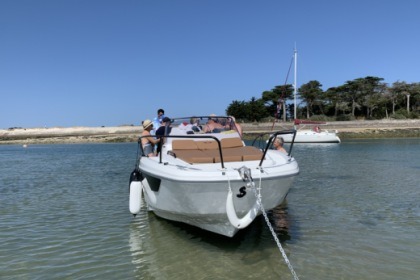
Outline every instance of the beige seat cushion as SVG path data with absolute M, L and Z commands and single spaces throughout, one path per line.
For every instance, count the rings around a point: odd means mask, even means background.
M 188 140 L 173 140 L 172 143 L 172 149 L 175 150 L 197 150 L 198 148 L 196 142 L 197 141 L 186 139 Z
M 207 140 L 203 141 L 196 141 L 196 144 L 199 150 L 217 150 L 218 148 L 218 143 L 214 140 Z
M 214 158 L 212 156 L 208 155 L 201 151 L 197 150 L 173 150 L 172 152 L 175 157 L 183 160 L 191 164 L 196 163 L 212 163 L 214 162 Z
M 172 140 L 172 154 L 176 157 L 185 161 L 191 164 L 198 163 L 216 163 L 221 162 L 220 158 L 220 154 L 217 142 L 214 140 L 196 141 L 188 139 L 186 140 Z M 261 160 L 263 153 L 258 148 L 251 146 L 243 146 L 243 141 L 239 138 L 223 138 L 221 141 L 223 158 L 224 162 L 246 161 L 253 160 Z
M 234 138 L 225 138 L 221 139 L 221 144 L 222 148 L 230 148 L 239 147 L 243 147 L 244 145 L 241 139 L 236 137 Z

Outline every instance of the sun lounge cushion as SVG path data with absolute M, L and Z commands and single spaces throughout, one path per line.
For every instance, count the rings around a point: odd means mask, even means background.
M 215 162 L 213 157 L 208 155 L 201 151 L 197 150 L 173 150 L 173 153 L 175 157 L 185 161 L 191 164 L 196 163 L 211 163 Z
M 196 141 L 196 144 L 199 150 L 218 150 L 218 143 L 214 140 L 206 140 L 204 141 Z
M 239 147 L 243 147 L 243 143 L 241 139 L 236 137 L 234 138 L 225 138 L 221 139 L 221 144 L 222 148 L 230 148 Z
M 223 161 L 226 162 L 242 161 L 242 155 L 240 151 L 236 151 L 231 149 L 223 149 L 222 151 L 223 157 Z M 214 162 L 219 163 L 217 162 L 221 162 L 220 158 L 220 154 L 219 150 L 207 150 L 202 152 L 206 153 L 208 156 L 212 156 L 214 158 Z
M 242 155 L 242 160 L 244 161 L 257 160 L 261 160 L 262 156 L 263 156 L 263 152 L 259 149 L 255 147 L 251 146 L 245 146 L 241 148 L 243 152 Z
M 172 143 L 172 149 L 175 150 L 195 150 L 199 149 L 197 147 L 196 141 L 187 139 L 188 140 L 173 140 Z
M 196 141 L 187 139 L 189 140 L 173 140 L 172 145 L 172 153 L 175 157 L 183 160 L 191 164 L 198 163 L 216 163 L 221 162 L 220 157 L 220 153 L 217 142 L 214 140 Z M 221 140 L 223 159 L 224 162 L 246 161 L 253 160 L 261 160 L 263 153 L 258 148 L 250 146 L 243 146 L 243 141 L 239 138 L 224 138 Z

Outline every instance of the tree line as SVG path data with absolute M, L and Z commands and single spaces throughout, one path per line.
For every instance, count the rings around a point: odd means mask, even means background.
M 369 76 L 348 81 L 342 85 L 323 90 L 320 81 L 313 80 L 301 85 L 297 90 L 296 118 L 305 119 L 331 121 L 336 120 L 377 119 L 392 118 L 396 119 L 419 118 L 420 114 L 420 83 L 409 83 L 397 81 L 391 85 L 384 83 L 383 78 Z M 275 117 L 284 121 L 293 119 L 295 114 L 294 109 L 294 89 L 292 84 L 285 84 L 263 92 L 260 98 L 253 97 L 248 101 L 233 100 L 226 110 L 226 113 L 244 121 L 259 121 Z

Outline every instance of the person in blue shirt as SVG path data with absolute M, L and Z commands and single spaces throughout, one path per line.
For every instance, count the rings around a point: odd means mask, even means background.
M 154 135 L 156 134 L 156 130 L 160 127 L 162 121 L 165 116 L 164 114 L 164 110 L 162 109 L 158 109 L 157 114 L 157 115 L 153 120 L 153 131 L 151 131 L 151 134 Z

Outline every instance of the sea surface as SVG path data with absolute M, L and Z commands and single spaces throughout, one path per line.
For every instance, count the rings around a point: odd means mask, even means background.
M 224 279 L 294 279 L 281 254 L 264 219 L 260 218 L 232 239 L 207 232 L 183 224 L 166 221 L 145 210 L 134 218 L 128 211 L 128 187 L 129 175 L 134 168 L 137 150 L 136 143 L 108 144 L 31 145 L 26 148 L 15 145 L 0 145 L 0 279 Z M 348 140 L 338 144 L 295 144 L 293 154 L 300 166 L 300 172 L 284 204 L 268 213 L 276 233 L 293 267 L 300 279 L 420 279 L 420 139 L 414 139 Z

